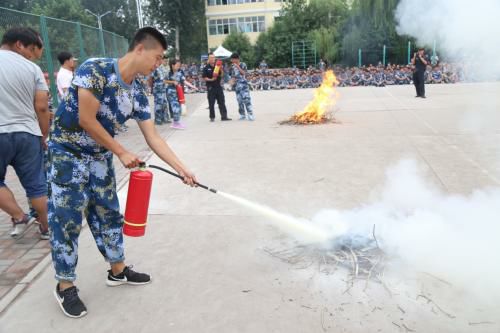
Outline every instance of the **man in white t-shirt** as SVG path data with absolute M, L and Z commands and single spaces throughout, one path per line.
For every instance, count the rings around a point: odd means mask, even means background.
M 5 182 L 7 170 L 9 166 L 13 167 L 30 201 L 38 216 L 38 220 L 41 224 L 39 228 L 42 239 L 49 239 L 47 220 L 47 183 L 43 163 L 43 151 L 46 146 L 45 140 L 48 135 L 49 127 L 48 89 L 41 68 L 28 59 L 36 59 L 41 55 L 43 44 L 38 33 L 30 28 L 12 28 L 3 35 L 0 47 L 0 194 L 0 210 L 10 215 L 13 226 L 11 236 L 17 238 L 22 236 L 32 221 L 17 203 L 13 193 L 7 186 Z
M 72 54 L 68 52 L 62 52 L 58 54 L 58 59 L 61 65 L 61 67 L 57 75 L 57 81 L 58 99 L 61 100 L 66 95 L 67 91 L 71 85 L 71 84 L 76 63 L 77 58 L 74 58 Z

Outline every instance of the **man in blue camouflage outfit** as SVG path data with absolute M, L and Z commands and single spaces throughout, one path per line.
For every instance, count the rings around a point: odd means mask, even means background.
M 148 75 L 160 65 L 167 45 L 164 36 L 154 28 L 146 27 L 137 32 L 126 55 L 119 59 L 103 58 L 92 58 L 83 63 L 76 72 L 71 86 L 56 113 L 49 143 L 49 169 L 48 173 L 49 193 L 48 215 L 51 238 L 52 258 L 58 283 L 53 293 L 64 314 L 73 318 L 83 317 L 88 311 L 78 295 L 78 289 L 74 286 L 76 265 L 78 260 L 78 240 L 82 225 L 82 215 L 85 215 L 98 249 L 110 266 L 106 282 L 107 286 L 118 286 L 124 284 L 141 285 L 151 282 L 151 277 L 147 274 L 135 272 L 125 262 L 122 228 L 124 219 L 120 213 L 113 162 L 113 153 L 127 169 L 137 167 L 142 161 L 113 138 L 121 125 L 131 118 L 136 120 L 150 148 L 164 161 L 177 171 L 186 184 L 194 186 L 195 178 L 181 162 L 158 133 L 152 120 L 144 84 L 139 80 L 139 75 Z
M 167 123 L 171 123 L 170 117 L 168 109 L 168 104 L 166 88 L 165 80 L 167 79 L 168 73 L 168 66 L 167 59 L 164 59 L 162 64 L 154 71 L 152 75 L 153 81 L 153 94 L 154 98 L 155 120 L 155 124 L 160 125 Z
M 239 120 L 243 120 L 247 119 L 251 121 L 255 120 L 251 101 L 249 85 L 246 76 L 247 67 L 245 63 L 240 62 L 240 56 L 236 53 L 232 53 L 231 58 L 232 66 L 230 72 L 231 79 L 234 81 L 234 85 L 239 108 L 239 112 L 240 116 Z M 245 113 L 245 108 L 246 110 L 246 116 Z

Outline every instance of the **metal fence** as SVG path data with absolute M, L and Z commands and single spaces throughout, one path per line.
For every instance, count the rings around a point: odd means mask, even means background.
M 62 51 L 68 51 L 78 58 L 80 63 L 91 57 L 118 57 L 126 53 L 128 47 L 128 43 L 127 39 L 114 33 L 79 23 L 27 13 L 0 7 L 0 38 L 9 28 L 22 26 L 33 28 L 41 34 L 44 44 L 44 50 L 43 57 L 37 62 L 44 72 L 48 72 L 50 83 L 50 89 L 53 99 L 54 105 L 57 105 L 57 97 L 55 81 L 55 72 L 60 67 L 57 58 L 57 54 Z
M 398 45 L 383 45 L 379 48 L 359 49 L 346 49 L 342 50 L 340 62 L 341 63 L 348 66 L 359 66 L 376 65 L 380 63 L 384 65 L 391 64 L 409 64 L 414 52 L 418 51 L 415 44 L 410 41 L 405 41 Z M 429 54 L 436 55 L 436 42 L 433 47 L 427 50 Z
M 310 65 L 314 66 L 318 63 L 317 55 L 316 46 L 314 42 L 305 40 L 297 41 L 292 42 L 292 67 L 295 67 L 305 69 Z

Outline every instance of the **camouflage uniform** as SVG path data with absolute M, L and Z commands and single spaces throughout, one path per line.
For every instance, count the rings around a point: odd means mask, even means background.
M 166 92 L 167 96 L 168 103 L 171 111 L 172 111 L 172 115 L 174 122 L 179 122 L 182 113 L 181 106 L 179 102 L 176 86 L 173 84 L 167 84 Z M 167 80 L 171 81 L 175 81 L 179 84 L 183 84 L 185 80 L 184 74 L 180 70 L 175 73 L 171 72 L 168 73 Z
M 131 118 L 141 122 L 151 118 L 148 102 L 144 86 L 137 77 L 130 86 L 124 83 L 119 74 L 117 59 L 88 59 L 79 67 L 66 97 L 57 110 L 49 142 L 49 168 L 48 173 L 49 193 L 48 216 L 51 238 L 52 258 L 58 280 L 73 281 L 77 278 L 75 272 L 78 259 L 78 239 L 82 226 L 82 214 L 84 214 L 99 250 L 107 262 L 114 263 L 124 261 L 124 254 L 122 230 L 123 218 L 119 210 L 112 153 L 100 145 L 79 125 L 78 104 L 78 88 L 85 88 L 92 92 L 101 105 L 97 113 L 97 120 L 111 136 L 115 136 L 123 123 Z
M 236 66 L 232 65 L 230 73 L 231 78 L 235 80 L 235 89 L 239 110 L 240 117 L 245 117 L 245 108 L 247 114 L 249 117 L 253 115 L 253 111 L 250 94 L 248 82 L 244 74 L 242 74 Z M 247 68 L 245 63 L 240 63 L 240 67 L 246 74 Z
M 262 78 L 261 84 L 262 90 L 270 90 L 273 84 L 272 77 L 271 78 L 268 76 L 266 76 Z
M 166 87 L 164 81 L 167 77 L 168 73 L 168 68 L 162 64 L 154 71 L 152 75 L 153 79 L 153 94 L 154 98 L 155 120 L 155 124 L 160 124 L 168 122 L 170 117 L 169 117 L 167 97 L 166 94 Z

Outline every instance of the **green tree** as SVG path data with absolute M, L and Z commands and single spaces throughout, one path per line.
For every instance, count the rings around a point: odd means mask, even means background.
M 136 0 L 108 0 L 104 1 L 98 0 L 73 0 L 76 2 L 80 2 L 82 7 L 91 11 L 96 14 L 103 14 L 110 10 L 112 12 L 102 18 L 102 23 L 103 29 L 116 33 L 130 40 L 132 39 L 139 26 L 138 23 L 136 5 Z M 85 13 L 88 18 L 91 26 L 97 26 L 97 20 L 95 16 Z
M 237 32 L 233 32 L 227 36 L 224 40 L 222 45 L 224 47 L 232 52 L 237 52 L 240 56 L 241 60 L 246 63 L 249 68 L 254 68 L 256 64 L 255 53 L 254 48 L 252 45 L 248 36 L 242 33 Z
M 327 28 L 323 27 L 312 31 L 309 35 L 310 40 L 314 41 L 316 47 L 317 53 L 319 57 L 325 60 L 330 64 L 335 63 L 338 59 L 340 47 L 340 44 L 337 31 L 335 28 Z
M 3 0 L 0 4 L 1 7 L 3 7 L 15 10 L 22 11 L 30 11 L 35 1 L 33 0 Z
M 84 9 L 79 1 L 69 0 L 46 0 L 46 1 L 35 3 L 31 9 L 32 14 L 42 15 L 63 20 L 74 21 L 83 23 L 88 24 L 92 24 L 92 18 L 84 13 Z
M 298 0 L 285 3 L 280 16 L 272 27 L 265 33 L 260 35 L 257 41 L 256 49 L 257 59 L 265 58 L 272 67 L 286 67 L 291 65 L 291 49 L 293 41 L 302 40 L 311 40 L 317 37 L 321 43 L 322 53 L 328 58 L 334 59 L 338 53 L 340 38 L 338 31 L 341 31 L 345 21 L 347 20 L 349 12 L 349 7 L 346 0 L 310 0 L 309 2 L 305 0 Z M 315 35 L 311 32 L 315 30 L 319 30 Z M 329 38 L 335 38 L 332 40 L 326 40 Z
M 387 57 L 389 62 L 396 62 L 401 63 L 405 62 L 406 54 L 406 46 L 409 39 L 408 36 L 399 36 L 396 31 L 396 25 L 394 17 L 394 11 L 398 4 L 399 0 L 354 0 L 352 4 L 351 12 L 347 23 L 344 29 L 344 33 L 342 51 L 344 63 L 353 64 L 357 63 L 358 48 L 363 50 L 363 63 L 376 63 L 382 60 L 382 49 L 385 44 L 387 47 Z
M 150 23 L 166 33 L 170 45 L 174 46 L 175 53 L 185 61 L 198 60 L 201 54 L 207 52 L 207 44 L 204 0 L 150 0 L 146 10 L 147 15 Z

